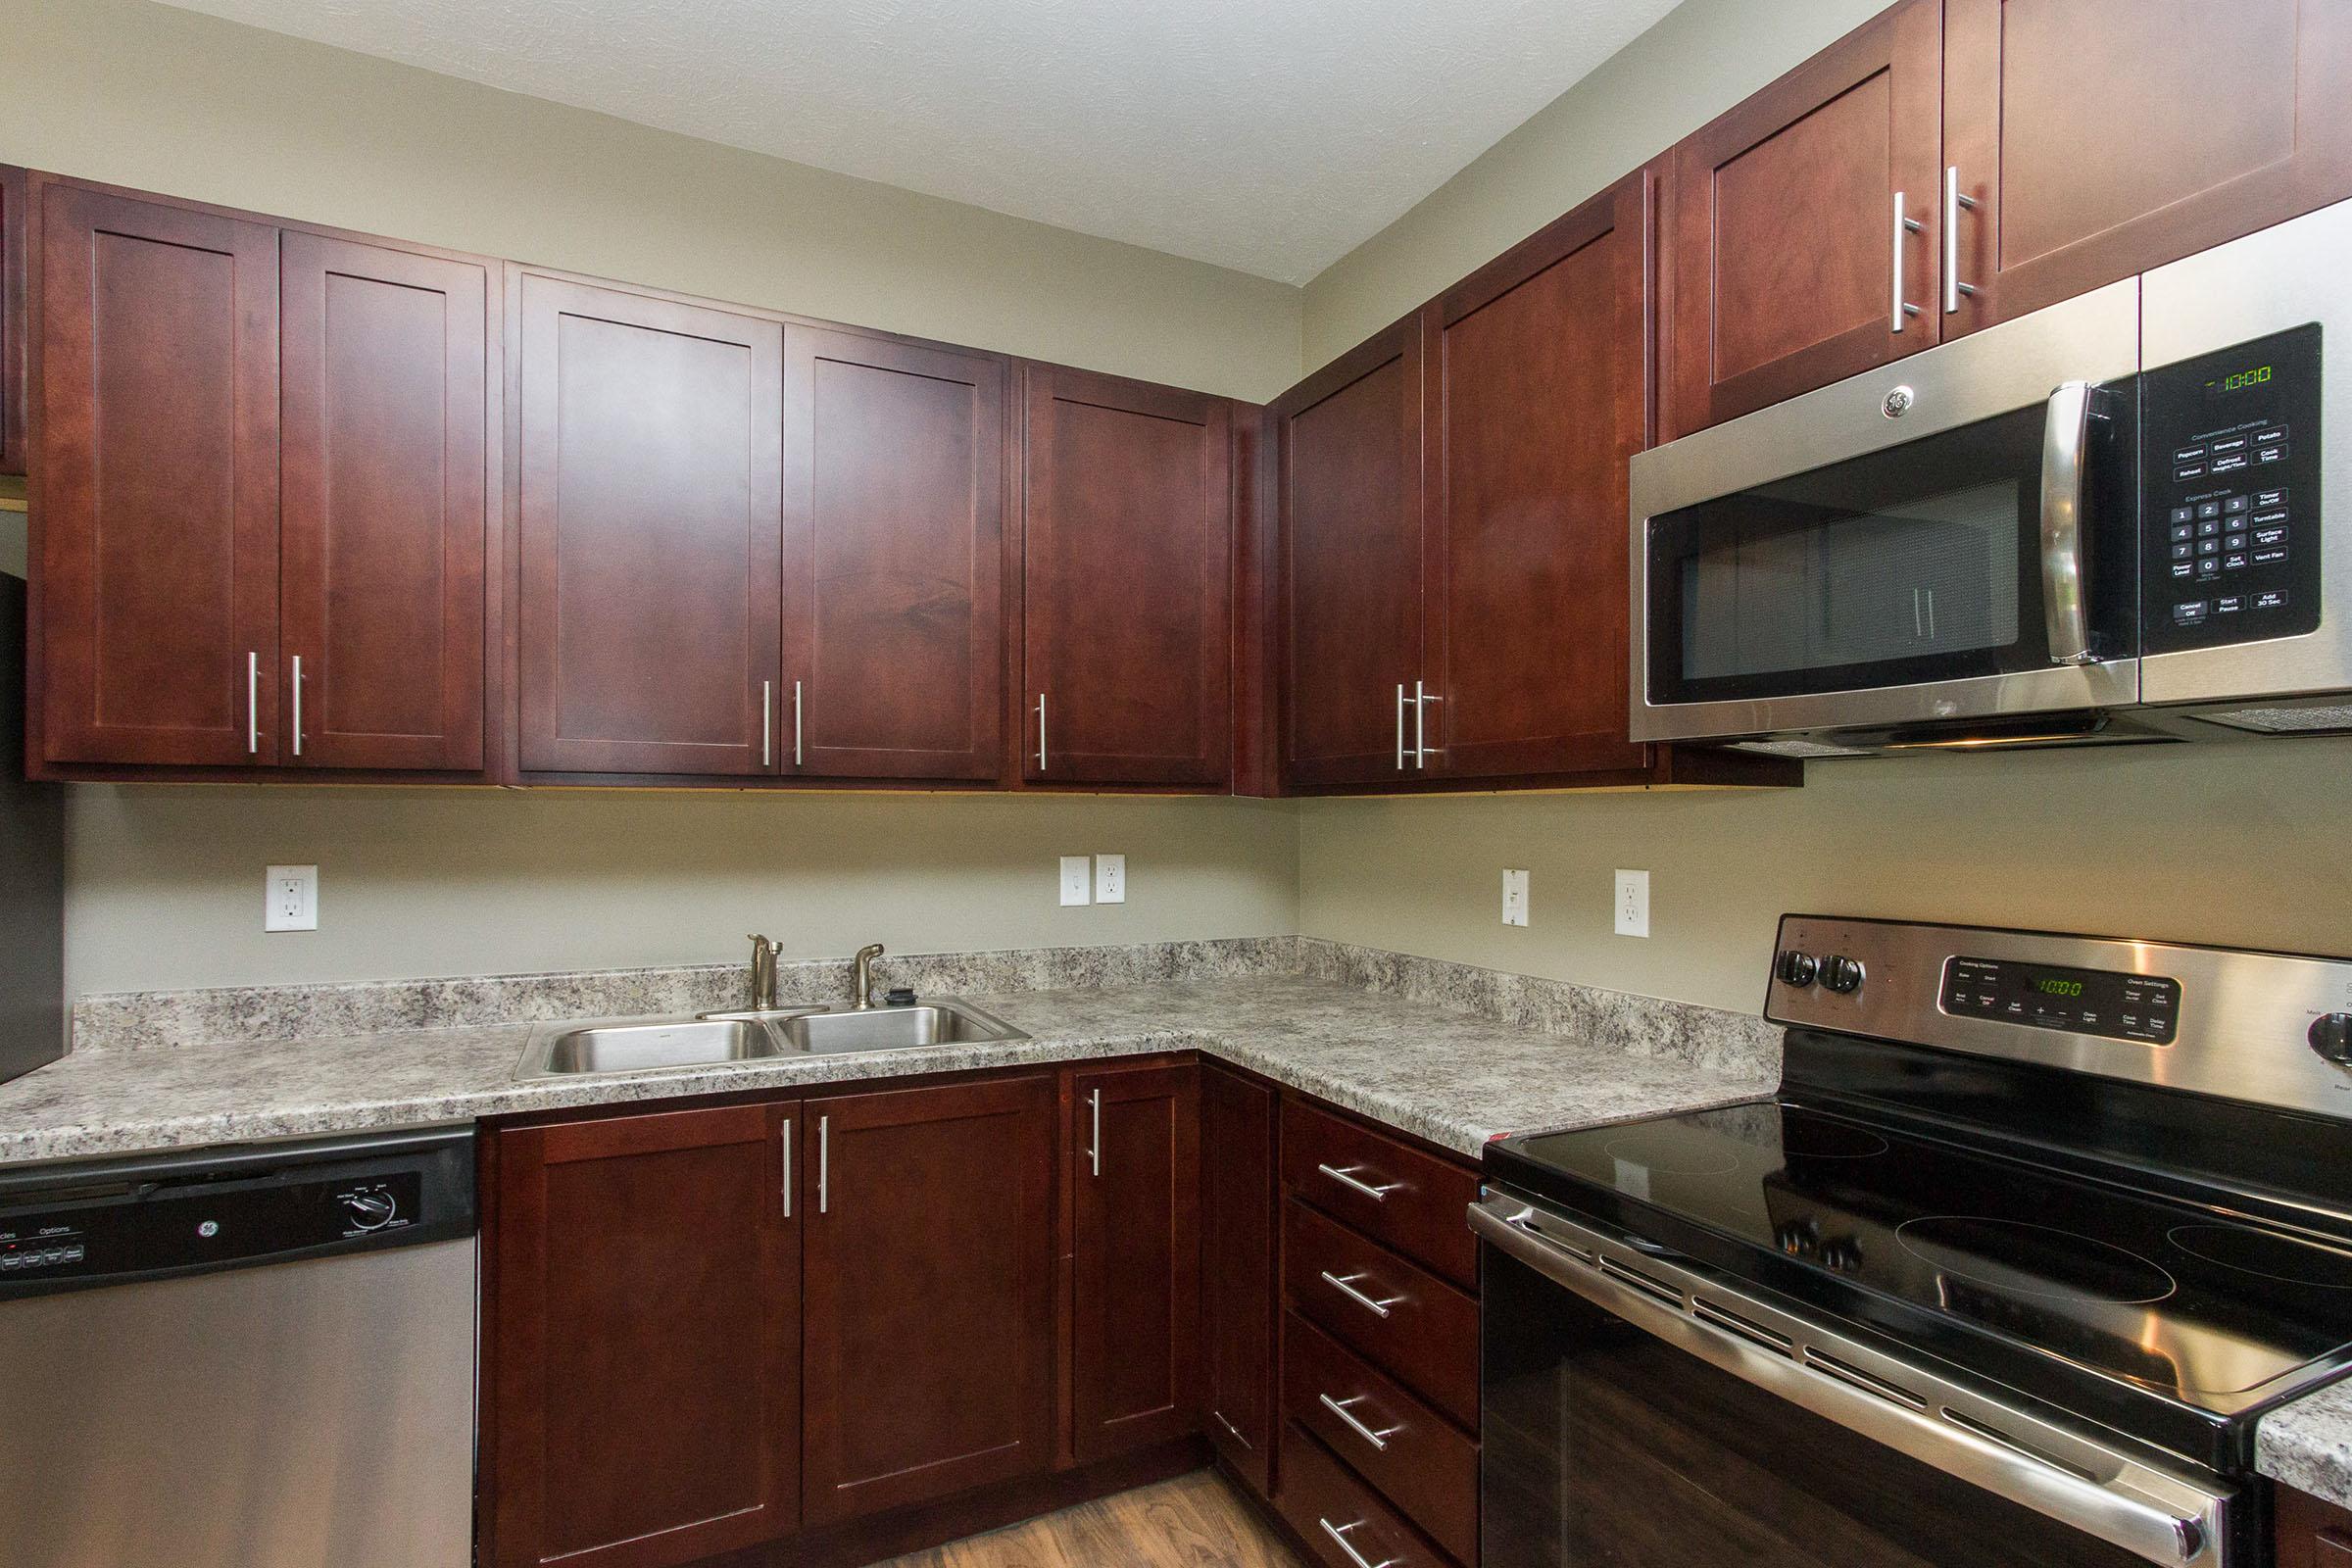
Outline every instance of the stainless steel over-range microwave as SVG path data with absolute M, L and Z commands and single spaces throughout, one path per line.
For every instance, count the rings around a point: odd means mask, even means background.
M 1632 736 L 1639 740 L 1709 740 L 1791 756 L 1829 756 L 1903 749 L 2352 732 L 2352 524 L 2329 530 L 2325 503 L 2352 494 L 2352 419 L 2330 418 L 2325 393 L 2352 387 L 2352 204 L 2346 202 L 1639 455 L 1632 463 Z

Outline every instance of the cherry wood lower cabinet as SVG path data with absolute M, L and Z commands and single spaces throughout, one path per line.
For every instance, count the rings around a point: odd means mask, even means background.
M 801 1241 L 787 1178 L 798 1105 L 773 1103 L 628 1115 L 503 1130 L 486 1146 L 483 1560 L 497 1568 L 532 1568 L 557 1561 L 584 1568 L 670 1568 L 784 1536 L 797 1525 L 800 1401 L 798 1353 Z
M 810 1525 L 834 1523 L 1050 1468 L 1054 1447 L 1055 1079 L 1040 1074 L 849 1095 L 808 1104 L 811 1148 L 799 1175 L 806 1229 L 804 1511 Z
M 1072 1359 L 1073 1451 L 1082 1463 L 1198 1431 L 1200 1268 L 1200 1068 L 1189 1065 L 1079 1071 L 1073 1075 L 1074 1302 Z
M 1220 1458 L 1261 1498 L 1272 1494 L 1274 1442 L 1274 1150 L 1277 1091 L 1261 1081 L 1213 1065 L 1201 1068 L 1200 1332 L 1203 1425 Z
M 2276 1568 L 2352 1568 L 2352 1511 L 2303 1493 L 2281 1486 L 2277 1490 Z
M 25 296 L 28 182 L 24 169 L 0 165 L 0 473 L 23 474 L 25 470 L 27 362 Z

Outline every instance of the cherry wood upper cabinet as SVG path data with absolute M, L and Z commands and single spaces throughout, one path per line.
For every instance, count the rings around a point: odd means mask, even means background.
M 39 365 L 42 507 L 36 519 L 38 631 L 34 669 L 47 761 L 246 766 L 277 761 L 278 232 L 269 225 L 41 180 Z
M 1188 1065 L 1084 1071 L 1074 1074 L 1075 1293 L 1072 1372 L 1075 1456 L 1083 1463 L 1197 1431 L 1200 1273 L 1200 1069 Z
M 1671 320 L 1666 431 L 1678 436 L 1890 361 L 1936 342 L 1940 184 L 1941 0 L 1903 0 L 1678 145 L 1671 188 Z M 2195 116 L 2203 94 L 2161 111 Z
M 1627 740 L 1628 460 L 1646 443 L 1649 403 L 1649 300 L 1652 178 L 1646 170 L 1600 194 L 1450 289 L 1423 312 L 1423 427 L 1428 439 L 1424 511 L 1432 525 L 1431 566 L 1424 589 L 1432 767 L 1454 777 L 1495 777 L 1641 767 L 1645 749 Z
M 0 473 L 23 474 L 25 470 L 27 362 L 25 300 L 28 185 L 25 171 L 12 166 L 0 166 Z
M 994 356 L 793 325 L 785 337 L 784 674 L 780 765 L 786 773 L 881 778 L 988 779 L 1002 767 L 1005 362 Z
M 1025 777 L 1033 781 L 1221 785 L 1229 780 L 1232 746 L 1232 523 L 1230 405 L 1218 398 L 1054 367 L 1028 366 L 1024 427 L 1023 633 Z
M 489 530 L 491 296 L 487 266 L 289 231 L 281 239 L 283 369 L 280 549 L 283 762 L 308 766 L 399 769 L 479 769 L 484 758 L 486 554 Z
M 1273 1253 L 1275 1092 L 1266 1085 L 1210 1064 L 1201 1068 L 1201 1241 L 1200 1346 L 1205 1434 L 1220 1456 L 1263 1497 L 1270 1496 L 1275 1423 L 1273 1383 L 1274 1257 Z
M 1043 1075 L 851 1095 L 808 1104 L 806 1120 L 814 1123 L 800 1173 L 807 1292 L 804 1319 L 804 1511 L 809 1525 L 827 1524 L 1046 1469 L 1052 1460 L 1054 1418 L 1056 1079 Z
M 2352 8 L 2330 0 L 1944 0 L 1944 157 L 1954 182 L 1941 218 L 1954 220 L 1960 289 L 1943 295 L 1946 337 L 2018 316 L 2352 195 Z
M 1423 675 L 1422 347 L 1417 320 L 1408 318 L 1344 355 L 1271 406 L 1282 578 L 1283 773 L 1294 789 L 1395 779 L 1405 765 L 1404 696 Z
M 783 419 L 783 328 L 775 321 L 527 272 L 519 277 L 518 618 L 519 763 L 524 770 L 722 775 L 770 772 L 776 763 Z
M 778 1538 L 795 1528 L 797 1508 L 799 1222 L 786 1205 L 797 1105 L 772 1103 L 625 1116 L 501 1131 L 490 1152 L 485 1268 L 483 1486 L 484 1560 L 498 1568 L 668 1568 Z

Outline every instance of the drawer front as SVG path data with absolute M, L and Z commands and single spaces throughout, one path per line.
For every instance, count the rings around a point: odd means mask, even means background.
M 1479 1456 L 1476 1443 L 1429 1406 L 1294 1312 L 1286 1321 L 1283 1385 L 1284 1414 L 1318 1437 L 1436 1543 L 1461 1561 L 1477 1561 Z
M 1298 1311 L 1466 1426 L 1475 1428 L 1479 1409 L 1479 1308 L 1475 1298 L 1294 1199 L 1285 1201 L 1284 1274 L 1287 1298 Z
M 1451 1568 L 1449 1559 L 1297 1424 L 1286 1424 L 1282 1433 L 1281 1490 L 1275 1506 L 1322 1568 Z
M 1282 1165 L 1285 1188 L 1465 1287 L 1476 1289 L 1477 1250 L 1465 1218 L 1467 1207 L 1477 1198 L 1477 1174 L 1294 1098 L 1285 1097 L 1282 1127 Z

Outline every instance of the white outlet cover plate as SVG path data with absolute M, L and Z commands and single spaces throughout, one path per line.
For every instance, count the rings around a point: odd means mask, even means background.
M 1502 923 L 1507 926 L 1526 927 L 1529 923 L 1529 872 L 1524 869 L 1505 868 L 1502 873 Z
M 1615 871 L 1614 929 L 1618 935 L 1645 938 L 1649 935 L 1649 913 L 1650 896 L 1649 873 L 1645 870 L 1620 870 Z
M 1095 902 L 1099 904 L 1123 904 L 1126 899 L 1126 873 L 1123 854 L 1103 854 L 1095 857 Z
M 1059 904 L 1064 906 L 1088 906 L 1091 902 L 1091 861 L 1088 856 L 1061 856 L 1059 859 Z
M 265 932 L 311 931 L 318 929 L 318 874 L 317 865 L 270 865 L 266 870 Z

